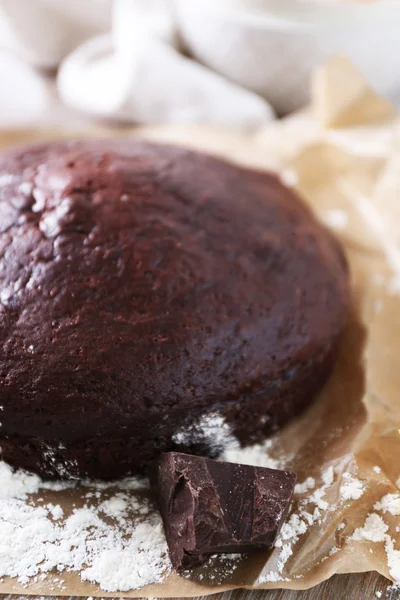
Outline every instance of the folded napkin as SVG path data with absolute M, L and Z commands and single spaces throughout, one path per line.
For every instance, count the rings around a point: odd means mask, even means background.
M 27 73 L 30 81 L 39 77 L 33 68 L 58 69 L 57 96 L 46 87 L 48 99 L 41 113 L 48 118 L 54 113 L 54 99 L 58 98 L 76 114 L 132 123 L 193 122 L 234 127 L 239 129 L 258 128 L 274 116 L 271 106 L 280 114 L 286 114 L 300 108 L 308 101 L 311 75 L 317 67 L 336 54 L 347 56 L 380 94 L 399 102 L 400 37 L 398 31 L 400 4 L 398 0 L 361 1 L 345 0 L 14 0 L 0 0 L 0 46 L 8 50 L 0 55 L 1 87 L 8 92 L 0 96 L 0 120 L 14 110 L 13 103 L 2 109 L 7 99 L 19 96 L 19 105 L 27 103 Z M 43 82 L 36 81 L 36 88 L 43 87 Z M 33 112 L 27 107 L 25 118 Z M 20 97 L 23 88 L 24 102 Z
M 12 60 L 13 77 L 3 75 L 9 89 L 8 99 L 9 111 L 4 108 L 6 100 L 0 101 L 0 110 L 3 115 L 12 112 L 13 97 L 19 94 L 19 88 L 28 86 L 28 74 L 31 85 L 35 84 L 37 104 L 31 107 L 36 119 L 42 101 L 43 112 L 48 110 L 49 102 L 46 91 L 32 67 L 51 68 L 58 65 L 57 88 L 60 99 L 69 107 L 91 116 L 126 122 L 148 123 L 169 122 L 194 122 L 242 128 L 255 128 L 274 117 L 274 113 L 267 101 L 261 97 L 184 55 L 179 46 L 179 34 L 172 0 L 70 0 L 66 3 L 61 0 L 0 0 L 0 46 L 7 49 L 9 53 L 0 53 L 0 72 L 6 72 L 7 64 Z M 15 61 L 15 55 L 19 55 L 20 61 Z

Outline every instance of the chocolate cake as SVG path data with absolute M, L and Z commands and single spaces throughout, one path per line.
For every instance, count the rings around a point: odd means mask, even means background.
M 176 435 L 178 431 L 192 431 L 205 415 L 218 415 L 243 445 L 263 438 L 304 409 L 322 386 L 332 367 L 339 336 L 345 324 L 349 293 L 348 267 L 340 246 L 303 203 L 272 174 L 245 169 L 211 157 L 183 149 L 135 141 L 77 141 L 34 146 L 3 155 L 0 159 L 0 444 L 4 461 L 48 476 L 112 478 L 144 469 L 159 452 L 174 449 L 208 453 L 208 446 Z

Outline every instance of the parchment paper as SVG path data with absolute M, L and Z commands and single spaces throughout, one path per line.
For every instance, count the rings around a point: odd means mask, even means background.
M 288 465 L 298 473 L 299 483 L 312 475 L 320 486 L 322 471 L 331 464 L 339 473 L 324 497 L 335 510 L 325 512 L 321 524 L 312 525 L 299 540 L 282 574 L 287 580 L 258 587 L 285 587 L 297 589 L 309 587 L 337 573 L 375 570 L 390 577 L 383 544 L 349 540 L 355 528 L 362 526 L 373 505 L 387 493 L 396 491 L 396 481 L 400 474 L 400 312 L 400 127 L 393 107 L 370 90 L 361 77 L 344 59 L 334 59 L 315 76 L 313 106 L 300 114 L 280 122 L 269 124 L 264 131 L 248 136 L 196 127 L 174 127 L 137 130 L 128 134 L 191 146 L 255 167 L 277 169 L 286 181 L 296 187 L 321 218 L 333 224 L 346 250 L 351 265 L 353 288 L 353 306 L 334 373 L 314 405 L 300 418 L 284 430 L 275 441 L 277 451 L 295 456 Z M 260 554 L 244 559 L 232 575 L 211 580 L 206 575 L 202 582 L 195 572 L 190 579 L 172 576 L 164 584 L 141 589 L 119 596 L 196 596 L 237 587 L 254 587 L 259 575 L 274 569 L 277 556 L 276 549 L 272 554 Z M 54 578 L 25 587 L 8 579 L 0 583 L 0 593 L 111 596 L 93 585 L 81 582 L 78 574 L 63 574 L 66 588 L 60 590 Z M 343 471 L 355 473 L 367 488 L 359 500 L 343 502 L 339 493 Z M 66 132 L 10 132 L 1 138 L 2 145 L 44 137 L 57 137 Z M 61 503 L 67 515 L 74 501 L 79 502 L 79 491 L 59 493 L 48 500 Z M 400 548 L 400 534 L 395 532 L 400 517 L 386 517 L 390 535 Z M 77 135 L 116 135 L 108 130 L 91 130 Z M 373 466 L 382 468 L 378 474 Z

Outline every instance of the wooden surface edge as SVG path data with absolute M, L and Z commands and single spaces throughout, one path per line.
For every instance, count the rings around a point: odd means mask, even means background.
M 400 587 L 395 586 L 389 581 L 375 572 L 353 574 L 336 575 L 316 586 L 305 591 L 281 590 L 237 590 L 215 594 L 211 596 L 198 597 L 190 600 L 205 600 L 210 597 L 214 600 L 375 600 L 380 598 L 384 600 L 400 600 Z M 28 594 L 26 596 L 20 595 L 0 595 L 0 600 L 37 600 L 45 596 L 32 596 Z M 63 596 L 61 600 L 77 600 L 76 596 Z M 53 596 L 46 597 L 53 600 L 61 597 Z

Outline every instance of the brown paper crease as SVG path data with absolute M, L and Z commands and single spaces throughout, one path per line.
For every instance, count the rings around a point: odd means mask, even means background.
M 362 79 L 345 61 L 337 59 L 325 66 L 316 77 L 314 88 L 314 109 L 268 126 L 254 135 L 248 136 L 196 127 L 167 127 L 143 129 L 123 133 L 199 148 L 249 166 L 274 169 L 280 172 L 283 179 L 295 187 L 323 220 L 331 224 L 344 246 L 351 266 L 353 291 L 352 309 L 334 373 L 313 406 L 279 435 L 274 444 L 281 451 L 294 457 L 288 466 L 297 472 L 299 483 L 312 475 L 320 486 L 323 470 L 330 465 L 335 466 L 338 473 L 325 498 L 335 510 L 325 512 L 321 524 L 314 524 L 299 540 L 281 575 L 288 579 L 259 587 L 307 588 L 337 573 L 375 570 L 390 577 L 384 544 L 349 540 L 355 528 L 363 525 L 374 504 L 386 494 L 396 492 L 396 481 L 400 474 L 400 296 L 400 128 L 391 105 L 374 94 Z M 237 587 L 255 587 L 259 575 L 274 570 L 277 554 L 277 549 L 272 553 L 245 558 L 230 578 L 209 579 L 205 567 L 203 581 L 194 572 L 190 579 L 172 576 L 163 584 L 119 595 L 126 597 L 155 596 L 197 596 Z M 66 588 L 60 590 L 52 579 L 24 587 L 9 579 L 0 583 L 0 593 L 111 596 L 95 586 L 81 581 L 78 574 L 63 574 Z M 339 498 L 342 475 L 346 470 L 355 473 L 365 486 L 365 492 L 359 499 L 345 502 Z M 0 137 L 0 145 L 46 137 L 58 137 L 66 132 L 10 132 Z M 400 535 L 396 531 L 400 518 L 382 514 L 390 528 L 390 535 L 400 549 Z M 65 491 L 57 499 L 67 510 L 72 498 Z M 75 135 L 110 135 L 110 130 L 96 130 Z M 340 84 L 340 101 L 334 96 Z M 382 468 L 380 473 L 373 471 L 374 465 Z

